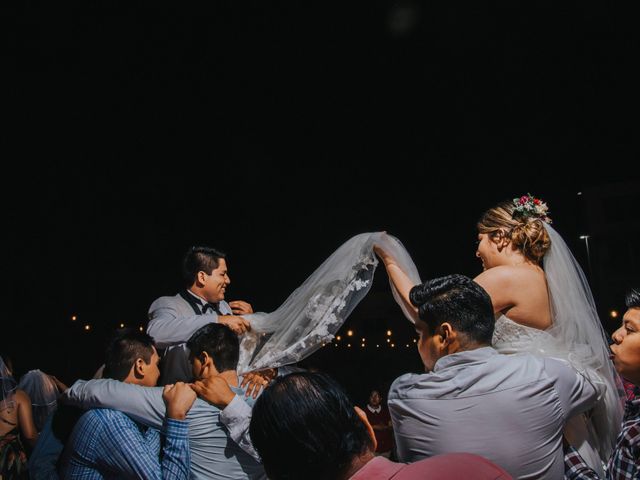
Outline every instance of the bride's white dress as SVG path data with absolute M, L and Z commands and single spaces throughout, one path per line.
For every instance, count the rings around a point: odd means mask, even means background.
M 530 353 L 545 356 L 563 359 L 571 362 L 572 356 L 567 346 L 563 345 L 548 332 L 523 325 L 513 321 L 502 314 L 496 321 L 492 343 L 494 348 L 501 353 L 506 354 Z M 570 444 L 578 450 L 582 457 L 600 476 L 604 478 L 603 466 L 597 451 L 597 447 L 594 438 L 595 434 L 586 414 L 582 414 L 573 418 L 567 423 L 564 434 Z M 594 371 L 589 376 L 593 377 Z

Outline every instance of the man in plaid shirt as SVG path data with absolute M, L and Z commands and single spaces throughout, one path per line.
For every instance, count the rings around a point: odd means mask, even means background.
M 163 397 L 166 408 L 166 414 L 161 431 L 141 425 L 120 411 L 109 409 L 92 409 L 85 413 L 76 424 L 63 455 L 61 473 L 62 478 L 103 479 L 141 479 L 188 480 L 190 472 L 190 452 L 188 438 L 188 424 L 185 417 L 197 397 L 188 384 L 179 382 L 163 388 Z M 160 374 L 158 367 L 160 359 L 155 348 L 153 339 L 147 334 L 133 330 L 125 330 L 117 334 L 111 341 L 107 349 L 104 373 L 105 377 L 151 388 L 156 385 Z
M 623 327 L 617 330 L 613 335 L 614 343 L 611 347 L 612 355 L 616 369 L 621 376 L 636 385 L 633 395 L 627 399 L 622 429 L 617 439 L 617 443 L 606 469 L 606 478 L 611 480 L 616 479 L 640 479 L 640 326 L 640 289 L 632 289 L 626 295 L 625 302 L 627 309 L 623 318 Z M 586 465 L 576 450 L 570 446 L 565 446 L 565 479 L 598 479 L 597 474 Z

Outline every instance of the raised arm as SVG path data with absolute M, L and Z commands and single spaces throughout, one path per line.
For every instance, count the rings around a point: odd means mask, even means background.
M 409 296 L 410 290 L 418 283 L 401 266 L 395 255 L 390 251 L 393 245 L 389 236 L 383 236 L 381 242 L 374 245 L 374 251 L 383 262 L 386 270 L 397 301 L 401 301 L 404 313 L 409 315 L 414 324 L 418 316 L 418 311 L 416 307 L 412 305 Z

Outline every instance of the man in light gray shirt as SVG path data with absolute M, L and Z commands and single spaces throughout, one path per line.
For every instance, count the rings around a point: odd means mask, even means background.
M 191 477 L 197 479 L 266 479 L 263 466 L 230 438 L 228 431 L 220 422 L 220 409 L 199 399 L 193 405 L 186 417 L 189 424 L 189 442 L 191 453 Z M 162 425 L 164 414 L 164 406 L 161 388 L 144 388 L 112 380 L 93 380 L 77 382 L 65 392 L 66 402 L 87 408 L 103 407 L 119 410 L 144 424 L 158 428 Z M 211 323 L 199 329 L 187 342 L 194 376 L 198 379 L 213 377 L 224 380 L 237 397 L 236 402 L 245 402 L 245 396 L 239 387 L 236 370 L 239 352 L 239 339 L 227 326 L 215 323 Z
M 420 337 L 418 348 L 428 374 L 406 374 L 395 380 L 390 389 L 388 403 L 393 423 L 399 460 L 407 463 L 442 453 L 465 452 L 479 454 L 501 466 L 517 479 L 560 479 L 563 475 L 562 432 L 567 419 L 592 407 L 601 392 L 564 361 L 528 355 L 501 355 L 490 346 L 495 322 L 491 301 L 486 291 L 471 279 L 461 275 L 452 275 L 428 281 L 413 288 L 410 297 L 414 306 L 418 307 L 418 319 L 415 326 Z

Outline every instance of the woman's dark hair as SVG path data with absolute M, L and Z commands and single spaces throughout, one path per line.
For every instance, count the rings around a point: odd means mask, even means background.
M 302 372 L 290 374 L 276 379 L 274 383 L 264 391 L 255 404 L 250 425 L 250 434 L 252 442 L 262 459 L 268 478 L 275 480 L 301 479 L 310 480 L 333 480 L 344 476 L 355 458 L 368 450 L 373 450 L 373 443 L 363 422 L 357 414 L 351 401 L 340 385 L 325 373 Z
M 210 247 L 198 246 L 193 246 L 188 249 L 183 258 L 182 269 L 183 279 L 187 287 L 192 286 L 195 281 L 198 272 L 203 271 L 209 274 L 219 266 L 219 260 L 227 257 L 224 253 Z
M 427 324 L 432 335 L 442 323 L 448 322 L 459 332 L 464 334 L 468 339 L 481 344 L 491 344 L 495 323 L 495 319 L 491 299 L 487 292 L 478 284 L 467 276 L 457 274 L 433 279 L 412 288 L 410 292 L 410 300 L 419 310 L 419 318 Z

